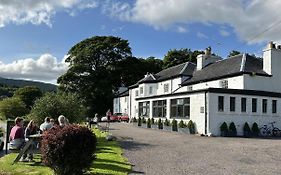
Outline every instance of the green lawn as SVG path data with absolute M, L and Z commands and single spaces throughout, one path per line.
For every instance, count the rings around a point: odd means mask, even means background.
M 119 145 L 116 141 L 105 141 L 106 133 L 100 131 L 96 129 L 94 131 L 97 137 L 98 143 L 96 155 L 96 159 L 94 160 L 92 168 L 85 174 L 94 174 L 123 175 L 128 174 L 131 170 L 131 166 L 128 162 L 127 159 L 122 156 L 122 151 Z M 40 163 L 40 159 L 41 159 L 40 155 L 35 155 L 35 162 L 29 163 L 25 163 L 21 162 L 11 165 L 17 154 L 13 153 L 0 158 L 0 175 L 31 175 L 29 174 L 36 175 L 49 175 L 53 174 L 52 170 L 45 166 Z

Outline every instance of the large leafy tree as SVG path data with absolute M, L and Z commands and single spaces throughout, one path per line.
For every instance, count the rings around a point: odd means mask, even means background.
M 172 67 L 173 66 L 189 61 L 195 63 L 196 63 L 196 57 L 200 54 L 205 53 L 202 51 L 197 51 L 199 50 L 191 51 L 192 50 L 185 48 L 181 48 L 183 49 L 177 49 L 169 50 L 168 53 L 164 56 L 163 63 L 164 68 Z
M 46 93 L 44 96 L 39 99 L 36 100 L 34 105 L 28 117 L 30 119 L 32 119 L 39 123 L 43 122 L 45 117 L 51 117 L 55 119 L 60 115 L 63 115 L 68 118 L 71 123 L 74 122 L 79 122 L 85 119 L 85 109 L 83 105 L 82 106 L 82 101 L 77 94 L 67 93 Z
M 69 92 L 75 92 L 79 94 L 84 100 L 87 107 L 88 116 L 94 115 L 95 112 L 99 112 L 101 116 L 107 109 L 112 107 L 113 90 L 117 88 L 113 86 L 119 83 L 114 82 L 116 79 L 113 73 L 116 73 L 115 68 L 115 63 L 131 56 L 131 49 L 127 40 L 124 40 L 118 37 L 108 36 L 96 36 L 91 38 L 86 39 L 80 42 L 71 48 L 68 52 L 69 56 L 66 60 L 67 63 L 69 63 L 69 69 L 65 74 L 58 78 L 59 88 L 64 91 Z
M 26 115 L 29 111 L 26 107 L 24 103 L 21 99 L 12 97 L 13 98 L 7 98 L 0 101 L 0 119 L 6 120 L 7 119 L 13 119 L 17 117 L 20 117 Z
M 22 100 L 25 104 L 28 109 L 32 109 L 31 108 L 33 105 L 36 99 L 42 97 L 42 92 L 38 87 L 34 86 L 25 86 L 27 87 L 23 87 L 16 90 L 14 94 L 14 97 L 16 97 Z

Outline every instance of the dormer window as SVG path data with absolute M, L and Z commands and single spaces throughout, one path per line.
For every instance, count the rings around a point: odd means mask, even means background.
M 164 84 L 164 91 L 165 93 L 169 91 L 169 84 Z
M 143 94 L 143 87 L 140 87 L 140 94 Z
M 220 87 L 223 88 L 227 89 L 228 87 L 228 80 L 221 80 L 220 83 Z
M 153 90 L 153 87 L 151 85 L 149 88 L 149 94 L 152 94 Z
M 138 90 L 135 91 L 135 96 L 138 97 Z

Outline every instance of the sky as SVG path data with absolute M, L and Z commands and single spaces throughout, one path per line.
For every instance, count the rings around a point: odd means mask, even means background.
M 271 0 L 58 0 L 0 0 L 0 77 L 33 80 L 52 83 L 56 83 L 56 79 L 67 71 L 68 67 L 64 60 L 70 48 L 80 41 L 93 36 L 116 36 L 129 41 L 134 56 L 145 58 L 152 56 L 162 59 L 170 49 L 190 48 L 192 50 L 203 50 L 211 45 L 213 53 L 225 58 L 232 49 L 260 56 L 264 47 L 270 40 L 281 45 L 281 17 L 279 11 L 281 1 Z

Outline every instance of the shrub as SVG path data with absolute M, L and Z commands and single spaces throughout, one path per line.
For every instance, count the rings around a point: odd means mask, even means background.
M 148 118 L 147 123 L 147 128 L 151 128 L 151 120 L 152 119 Z
M 234 123 L 235 122 L 231 122 L 229 126 L 229 135 L 232 136 L 237 136 L 237 132 L 236 127 Z
M 195 125 L 193 121 L 191 120 L 190 120 L 187 125 L 188 129 L 189 127 L 190 134 L 195 134 Z
M 228 134 L 228 127 L 226 122 L 223 122 L 221 126 L 220 125 L 221 136 L 227 136 Z
M 172 131 L 178 131 L 177 124 L 177 120 L 173 119 L 172 122 Z
M 4 133 L 4 129 L 0 127 L 0 137 L 3 137 Z M 1 143 L 0 142 L 0 144 L 1 144 Z
M 252 132 L 253 136 L 258 136 L 260 131 L 260 130 L 257 123 L 255 121 L 252 126 Z
M 151 120 L 151 124 L 154 125 L 155 123 L 155 121 L 153 117 Z
M 142 117 L 141 121 L 144 125 L 146 123 L 146 119 L 143 117 Z
M 142 122 L 142 120 L 140 116 L 138 119 L 138 126 L 141 126 Z
M 134 116 L 132 122 L 135 123 L 137 122 L 137 120 Z
M 60 175 L 70 175 L 83 174 L 83 171 L 88 169 L 91 166 L 94 159 L 94 153 L 96 149 L 96 142 L 97 142 L 95 134 L 88 129 L 88 128 L 77 125 L 68 125 L 62 128 L 60 127 L 55 127 L 49 130 L 43 134 L 42 146 L 41 148 L 43 163 L 54 170 L 55 174 Z
M 251 134 L 251 130 L 247 122 L 245 122 L 243 129 L 243 134 L 245 137 L 249 137 Z
M 179 128 L 186 128 L 187 126 L 183 121 L 182 119 L 179 123 Z
M 163 124 L 161 119 L 159 119 L 158 122 L 158 129 L 163 129 Z
M 164 122 L 165 127 L 166 126 L 170 126 L 170 121 L 166 118 Z

